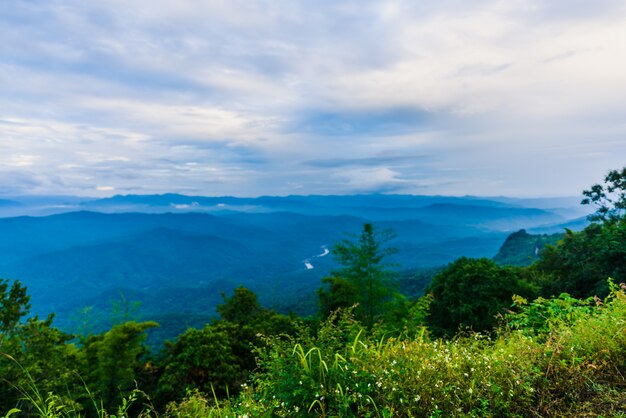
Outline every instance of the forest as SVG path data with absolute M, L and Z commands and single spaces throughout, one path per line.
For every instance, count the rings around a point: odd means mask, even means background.
M 365 222 L 357 233 L 345 235 L 329 249 L 338 266 L 318 286 L 315 315 L 283 314 L 262 306 L 254 292 L 242 286 L 223 296 L 217 310 L 220 316 L 201 327 L 191 328 L 156 349 L 146 346 L 147 332 L 160 324 L 133 317 L 132 302 L 117 306 L 112 327 L 106 331 L 69 334 L 56 327 L 54 313 L 46 317 L 32 316 L 29 290 L 16 278 L 0 280 L 0 417 L 251 417 L 262 416 L 471 417 L 626 416 L 626 281 L 626 168 L 610 171 L 602 182 L 583 192 L 583 204 L 596 207 L 588 226 L 579 232 L 568 230 L 558 237 L 544 236 L 535 259 L 527 263 L 526 247 L 497 259 L 460 257 L 438 271 L 420 295 L 400 291 L 394 244 L 395 231 Z

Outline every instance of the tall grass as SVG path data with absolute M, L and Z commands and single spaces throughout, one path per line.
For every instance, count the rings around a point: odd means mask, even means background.
M 430 340 L 425 332 L 409 332 L 394 338 L 380 338 L 369 335 L 346 313 L 331 318 L 314 334 L 302 333 L 298 338 L 274 337 L 268 339 L 269 348 L 258 350 L 259 369 L 248 384 L 244 384 L 238 398 L 224 400 L 197 392 L 189 392 L 184 400 L 169 405 L 161 417 L 287 417 L 310 416 L 333 417 L 571 417 L 604 416 L 624 417 L 626 409 L 626 295 L 614 286 L 607 300 L 583 301 L 562 297 L 525 303 L 517 301 L 517 313 L 508 316 L 498 333 L 490 336 L 475 334 L 460 335 L 450 340 Z M 34 416 L 49 417 L 81 416 L 79 412 L 61 403 L 56 396 L 39 393 L 33 381 L 23 391 Z M 114 417 L 126 416 L 136 398 L 130 397 Z M 158 416 L 149 408 L 140 413 L 144 416 Z M 110 417 L 100 407 L 98 418 Z M 15 410 L 10 410 L 6 416 L 20 414 Z
M 606 301 L 582 301 L 564 297 L 540 300 L 535 304 L 519 304 L 517 314 L 508 317 L 497 335 L 490 337 L 478 334 L 459 336 L 451 340 L 430 340 L 423 333 L 413 338 L 405 337 L 378 339 L 368 336 L 347 316 L 333 319 L 324 325 L 316 337 L 305 336 L 295 340 L 276 338 L 271 341 L 271 350 L 260 354 L 260 371 L 255 375 L 252 386 L 246 386 L 237 400 L 223 405 L 218 409 L 205 404 L 205 416 L 270 416 L 285 417 L 308 416 L 339 417 L 359 416 L 380 417 L 480 417 L 626 416 L 626 295 L 616 287 Z M 189 406 L 203 397 L 196 392 L 194 400 L 185 400 Z M 545 326 L 538 326 L 533 314 L 543 318 Z
M 74 418 L 91 416 L 79 404 L 71 399 L 71 393 L 64 397 L 54 393 L 43 393 L 29 371 L 25 368 L 13 357 L 5 353 L 0 353 L 5 358 L 18 366 L 25 378 L 22 384 L 13 386 L 21 395 L 21 403 L 16 407 L 11 409 L 5 414 L 4 418 L 15 416 L 37 417 L 42 418 Z M 102 402 L 98 401 L 83 381 L 85 392 L 93 407 L 96 418 L 117 418 L 128 417 L 128 413 L 131 407 L 143 393 L 137 389 L 122 397 L 121 403 L 115 414 L 111 414 L 105 410 Z M 148 418 L 155 411 L 151 408 L 145 407 L 140 416 Z

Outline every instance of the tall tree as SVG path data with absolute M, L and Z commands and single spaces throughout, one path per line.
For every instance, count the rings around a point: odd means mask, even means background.
M 596 212 L 588 218 L 593 221 L 600 221 L 604 223 L 611 222 L 618 222 L 624 219 L 626 215 L 626 166 L 620 170 L 612 170 L 604 177 L 604 185 L 598 184 L 593 185 L 589 190 L 583 191 L 584 198 L 581 203 L 584 204 L 595 204 L 597 208 Z
M 0 279 L 0 347 L 2 342 L 1 338 L 9 335 L 22 318 L 27 315 L 30 309 L 30 297 L 27 293 L 26 287 L 16 280 L 9 286 L 8 280 L 4 279 Z
M 547 295 L 557 295 L 563 292 L 582 298 L 596 295 L 603 296 L 609 293 L 607 278 L 611 277 L 618 281 L 626 281 L 626 166 L 620 170 L 612 170 L 605 176 L 603 185 L 595 184 L 588 190 L 583 191 L 584 198 L 581 203 L 597 205 L 597 211 L 588 218 L 594 223 L 579 232 L 567 231 L 563 239 L 553 246 L 549 246 L 540 255 L 540 260 L 532 267 L 548 278 L 543 292 Z
M 379 230 L 370 223 L 365 223 L 359 237 L 353 236 L 349 239 L 343 239 L 332 248 L 332 253 L 336 260 L 342 267 L 332 272 L 333 277 L 324 279 L 324 283 L 329 285 L 328 289 L 322 288 L 319 292 L 321 309 L 334 308 L 359 303 L 355 314 L 368 326 L 372 326 L 382 312 L 383 305 L 393 294 L 393 280 L 397 274 L 392 270 L 393 264 L 387 263 L 387 258 L 396 253 L 397 249 L 386 245 L 396 236 L 391 230 Z M 329 313 L 321 311 L 324 315 Z
M 143 343 L 147 336 L 145 331 L 159 325 L 151 321 L 141 322 L 129 321 L 115 326 L 105 333 L 88 337 L 84 342 L 78 354 L 78 360 L 85 383 L 97 398 L 101 400 L 106 409 L 111 410 L 119 405 L 120 395 L 132 390 L 141 371 L 146 368 L 148 349 Z

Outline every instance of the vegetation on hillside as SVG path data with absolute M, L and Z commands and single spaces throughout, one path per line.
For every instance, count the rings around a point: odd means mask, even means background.
M 522 266 L 529 266 L 538 260 L 540 252 L 548 245 L 554 245 L 563 238 L 563 233 L 549 234 L 529 234 L 526 230 L 522 229 L 509 235 L 501 247 L 499 251 L 492 259 L 499 265 Z
M 137 322 L 125 314 L 107 332 L 71 336 L 54 327 L 54 318 L 29 317 L 30 298 L 20 282 L 0 279 L 0 414 L 17 417 L 134 416 L 154 417 L 315 416 L 427 417 L 448 416 L 625 416 L 626 400 L 626 284 L 614 284 L 626 279 L 625 170 L 610 172 L 603 186 L 594 185 L 583 202 L 599 204 L 591 225 L 579 233 L 567 231 L 563 239 L 539 252 L 538 261 L 527 267 L 501 266 L 488 259 L 460 258 L 437 273 L 423 295 L 401 295 L 395 286 L 395 266 L 388 261 L 395 250 L 387 245 L 394 235 L 367 223 L 359 234 L 340 241 L 331 251 L 341 267 L 325 280 L 319 292 L 319 315 L 306 318 L 282 315 L 259 304 L 254 293 L 243 287 L 236 288 L 231 296 L 224 295 L 218 318 L 200 329 L 190 328 L 157 352 L 150 352 L 145 343 L 146 331 L 157 326 L 154 321 Z

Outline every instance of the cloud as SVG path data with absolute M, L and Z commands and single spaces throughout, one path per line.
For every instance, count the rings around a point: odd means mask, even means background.
M 313 160 L 305 161 L 303 164 L 308 166 L 324 168 L 340 168 L 354 166 L 362 166 L 399 165 L 415 164 L 430 158 L 426 156 L 395 155 L 397 156 L 378 156 L 362 158 L 332 158 L 321 160 Z
M 406 187 L 406 181 L 401 178 L 399 173 L 386 167 L 372 167 L 374 168 L 350 169 L 343 170 L 336 175 L 340 181 L 345 181 L 347 187 L 356 192 L 372 192 L 376 193 L 393 192 L 400 190 Z
M 323 112 L 315 111 L 305 112 L 297 119 L 293 121 L 290 130 L 294 132 L 307 133 L 329 136 L 374 136 L 382 134 L 389 135 L 411 132 L 417 132 L 432 129 L 436 124 L 437 115 L 415 109 L 408 108 L 404 109 L 380 109 L 372 111 L 346 112 Z
M 455 0 L 332 1 L 275 3 L 249 1 L 210 2 L 157 0 L 82 2 L 72 0 L 63 2 L 15 2 L 0 17 L 0 83 L 0 175 L 24 193 L 191 192 L 198 194 L 231 194 L 346 193 L 371 190 L 470 194 L 573 194 L 600 178 L 606 170 L 623 165 L 626 133 L 622 115 L 626 102 L 626 59 L 622 51 L 626 35 L 626 9 L 618 0 L 541 2 L 537 0 L 466 2 Z
M 96 190 L 102 192 L 107 192 L 114 191 L 115 189 L 114 187 L 110 186 L 98 186 L 97 185 Z

